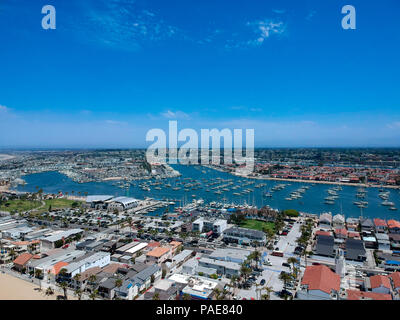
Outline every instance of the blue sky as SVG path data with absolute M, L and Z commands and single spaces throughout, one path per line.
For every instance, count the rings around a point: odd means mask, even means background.
M 178 129 L 187 128 L 250 128 L 255 129 L 255 142 L 258 147 L 299 146 L 400 146 L 400 32 L 400 3 L 396 0 L 368 1 L 311 1 L 301 0 L 291 1 L 161 0 L 157 1 L 131 0 L 40 1 L 2 0 L 0 4 L 0 147 L 146 147 L 145 135 L 150 128 L 168 128 L 168 120 L 178 120 Z M 50 3 L 57 9 L 57 30 L 42 30 L 41 25 L 41 7 Z M 357 30 L 343 30 L 341 26 L 341 7 L 347 4 L 354 5 L 357 15 Z

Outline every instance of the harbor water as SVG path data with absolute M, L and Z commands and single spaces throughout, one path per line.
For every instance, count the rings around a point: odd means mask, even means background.
M 112 181 L 81 183 L 75 182 L 66 176 L 57 172 L 46 172 L 28 175 L 23 177 L 27 184 L 18 186 L 17 191 L 36 192 L 38 187 L 43 189 L 44 193 L 56 193 L 61 192 L 79 196 L 101 194 L 116 196 L 127 196 L 142 199 L 148 197 L 161 200 L 168 199 L 175 202 L 177 206 L 182 206 L 195 200 L 203 199 L 206 204 L 214 201 L 227 204 L 242 205 L 246 204 L 261 207 L 266 205 L 278 210 L 293 209 L 303 212 L 317 214 L 324 212 L 341 213 L 348 217 L 359 217 L 362 213 L 364 217 L 391 219 L 400 219 L 400 210 L 393 209 L 400 206 L 400 195 L 399 190 L 391 189 L 384 189 L 388 194 L 388 201 L 393 202 L 392 206 L 382 205 L 383 199 L 379 197 L 379 188 L 365 188 L 365 196 L 361 199 L 355 195 L 360 194 L 360 188 L 353 186 L 341 186 L 341 190 L 331 191 L 336 185 L 265 180 L 259 180 L 237 177 L 225 172 L 199 166 L 172 165 L 182 176 L 174 178 L 128 181 Z M 290 200 L 292 194 L 303 187 L 307 187 L 300 192 L 301 196 Z M 363 209 L 353 203 L 359 201 L 365 201 L 366 205 Z M 327 197 L 331 196 L 332 192 L 337 194 L 334 201 L 326 201 Z

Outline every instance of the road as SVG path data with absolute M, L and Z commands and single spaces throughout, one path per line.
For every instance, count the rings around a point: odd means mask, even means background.
M 283 271 L 290 272 L 290 268 L 282 266 L 282 263 L 286 262 L 289 257 L 295 256 L 293 252 L 296 246 L 297 246 L 296 241 L 301 235 L 300 228 L 301 224 L 294 223 L 292 230 L 288 234 L 287 236 L 281 236 L 277 244 L 274 248 L 278 247 L 280 252 L 281 250 L 284 254 L 284 257 L 278 257 L 270 255 L 271 251 L 265 249 L 264 252 L 267 252 L 268 256 L 267 256 L 272 265 L 270 266 L 263 266 L 263 271 L 261 275 L 255 280 L 258 285 L 262 279 L 265 279 L 265 285 L 258 288 L 269 286 L 267 287 L 272 287 L 273 291 L 276 292 L 283 290 L 283 284 L 279 277 L 280 273 Z M 259 295 L 256 291 L 256 286 L 251 286 L 253 287 L 249 290 L 240 289 L 238 295 L 240 299 L 244 298 L 249 299 L 258 299 Z M 273 292 L 270 297 L 271 300 L 280 300 L 282 299 L 275 294 Z M 261 294 L 266 293 L 264 289 Z

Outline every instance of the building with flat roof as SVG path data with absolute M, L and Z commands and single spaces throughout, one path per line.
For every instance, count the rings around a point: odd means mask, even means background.
M 80 229 L 68 229 L 70 230 L 60 231 L 54 232 L 52 235 L 45 237 L 41 239 L 41 246 L 42 250 L 51 249 L 55 248 L 55 244 L 57 241 L 64 240 L 75 237 L 80 235 L 81 236 L 84 232 L 84 230 Z
M 239 276 L 241 267 L 239 263 L 221 260 L 213 259 L 202 257 L 199 261 L 199 266 L 216 269 L 218 274 L 224 275 L 230 278 L 230 277 L 235 276 Z
M 153 263 L 159 265 L 164 262 L 171 257 L 171 249 L 166 247 L 157 247 L 155 248 L 146 254 L 146 263 Z
M 211 231 L 214 233 L 218 234 L 222 234 L 225 229 L 226 231 L 227 227 L 227 220 L 223 219 L 206 219 L 202 217 L 195 220 L 192 224 L 192 231 L 195 232 L 207 232 Z
M 124 196 L 120 197 L 116 197 L 109 200 L 105 202 L 109 205 L 107 205 L 107 210 L 109 211 L 113 211 L 117 210 L 118 211 L 122 211 L 130 209 L 135 207 L 139 204 L 139 200 L 133 198 L 127 197 L 122 197 Z
M 231 227 L 233 228 L 226 229 L 223 233 L 223 235 L 224 241 L 242 244 L 250 244 L 254 242 L 263 243 L 267 242 L 266 241 L 266 237 L 265 233 L 261 231 L 244 228 L 236 227 Z
M 251 251 L 247 250 L 236 249 L 228 248 L 217 248 L 216 250 L 212 252 L 209 256 L 210 259 L 214 259 L 224 261 L 228 261 L 238 263 L 243 263 L 251 253 Z

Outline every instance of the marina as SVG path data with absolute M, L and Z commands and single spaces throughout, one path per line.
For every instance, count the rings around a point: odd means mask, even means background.
M 170 178 L 127 181 L 112 181 L 81 183 L 76 183 L 66 176 L 57 172 L 47 172 L 23 176 L 27 184 L 18 186 L 18 191 L 36 192 L 36 185 L 48 193 L 57 193 L 61 191 L 73 195 L 110 194 L 116 196 L 128 196 L 140 199 L 149 198 L 159 200 L 163 200 L 165 205 L 161 208 L 151 208 L 144 213 L 151 215 L 161 215 L 167 210 L 172 213 L 176 207 L 181 207 L 197 200 L 209 205 L 213 203 L 218 207 L 233 208 L 237 206 L 255 206 L 259 207 L 268 206 L 278 210 L 293 209 L 308 213 L 319 214 L 323 212 L 342 213 L 347 217 L 357 217 L 361 215 L 371 217 L 378 217 L 388 219 L 397 217 L 397 207 L 400 202 L 400 195 L 398 190 L 385 190 L 377 188 L 362 188 L 351 186 L 345 186 L 307 183 L 258 180 L 239 177 L 212 169 L 199 166 L 172 165 L 174 169 L 180 172 L 182 176 Z

